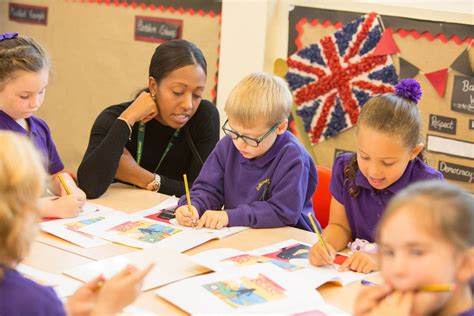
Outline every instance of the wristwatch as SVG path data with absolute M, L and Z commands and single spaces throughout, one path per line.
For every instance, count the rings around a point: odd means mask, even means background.
M 161 179 L 160 175 L 156 174 L 154 174 L 154 177 L 152 181 L 147 184 L 146 189 L 146 190 L 153 191 L 157 192 L 160 188 L 161 184 Z

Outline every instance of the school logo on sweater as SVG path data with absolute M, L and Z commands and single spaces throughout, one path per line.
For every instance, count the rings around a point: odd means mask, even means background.
M 314 144 L 332 137 L 356 124 L 361 107 L 371 96 L 393 91 L 398 79 L 390 55 L 376 56 L 372 55 L 382 35 L 382 31 L 378 21 L 378 15 L 371 13 L 359 18 L 347 24 L 331 35 L 324 37 L 316 44 L 312 44 L 303 48 L 289 57 L 287 61 L 289 69 L 286 78 L 294 96 L 298 114 L 304 122 L 304 129 L 308 133 L 310 141 Z
M 268 194 L 270 183 L 271 185 L 271 179 L 269 178 L 267 178 L 262 181 L 259 182 L 256 188 L 256 191 L 260 191 L 262 188 L 262 194 L 259 200 L 264 202 Z

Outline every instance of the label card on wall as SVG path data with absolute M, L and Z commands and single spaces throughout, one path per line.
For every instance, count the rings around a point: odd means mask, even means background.
M 474 168 L 447 162 L 445 161 L 439 161 L 438 170 L 443 174 L 445 178 L 458 181 L 469 183 L 474 183 Z
M 469 121 L 469 129 L 474 130 L 474 120 L 472 119 L 470 120 Z
M 427 150 L 430 151 L 450 155 L 462 158 L 474 159 L 474 143 L 469 142 L 460 140 L 447 138 L 428 134 L 427 137 Z
M 27 4 L 9 3 L 9 20 L 24 23 L 47 25 L 48 7 L 28 5 Z
M 451 108 L 453 111 L 465 113 L 469 114 L 474 115 L 474 77 L 454 76 L 453 91 L 451 103 Z
M 136 16 L 135 27 L 135 40 L 163 43 L 164 42 L 175 39 L 180 39 L 182 35 L 182 27 L 183 21 L 181 20 L 150 17 L 140 16 Z
M 429 121 L 429 130 L 435 131 L 443 133 L 455 135 L 456 133 L 456 122 L 457 122 L 456 118 L 452 118 L 439 115 L 434 115 L 430 114 Z

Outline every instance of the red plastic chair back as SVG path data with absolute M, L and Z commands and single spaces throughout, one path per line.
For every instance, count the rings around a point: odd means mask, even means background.
M 329 190 L 330 179 L 331 175 L 331 169 L 321 166 L 316 166 L 318 175 L 318 183 L 317 188 L 312 198 L 313 205 L 313 209 L 315 216 L 323 229 L 327 226 L 329 219 L 330 210 L 331 194 Z

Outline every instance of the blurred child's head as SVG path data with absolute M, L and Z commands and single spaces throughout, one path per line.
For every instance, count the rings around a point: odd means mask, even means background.
M 377 235 L 381 273 L 386 283 L 395 290 L 402 291 L 415 291 L 422 286 L 433 284 L 454 284 L 456 288 L 453 292 L 441 292 L 437 293 L 417 292 L 414 306 L 416 315 L 421 314 L 425 315 L 447 308 L 455 308 L 456 301 L 463 291 L 467 291 L 470 297 L 469 282 L 474 275 L 474 199 L 470 194 L 444 181 L 428 181 L 415 183 L 398 194 L 389 204 L 379 224 Z
M 259 157 L 269 150 L 274 143 L 277 137 L 286 131 L 288 124 L 288 117 L 291 111 L 292 99 L 292 95 L 288 88 L 287 84 L 282 78 L 266 73 L 259 72 L 248 75 L 238 83 L 231 92 L 228 98 L 224 109 L 228 117 L 228 119 L 223 127 L 224 132 L 233 138 L 234 145 L 244 157 L 250 159 Z
M 359 170 L 365 176 L 372 187 L 376 189 L 385 189 L 397 181 L 403 174 L 410 160 L 415 159 L 422 151 L 424 146 L 421 142 L 421 119 L 417 103 L 421 95 L 421 87 L 414 79 L 404 79 L 397 84 L 395 92 L 376 96 L 368 100 L 363 106 L 357 122 L 356 133 L 357 153 L 345 171 L 347 178 L 355 178 L 355 173 Z M 354 187 L 349 190 L 352 196 L 357 196 L 358 188 Z
M 38 199 L 43 191 L 46 179 L 46 174 L 41 157 L 29 139 L 16 133 L 8 131 L 0 131 L 0 143 L 2 147 L 0 151 L 0 279 L 3 274 L 2 267 L 12 267 L 19 263 L 27 253 L 33 238 L 36 232 L 39 213 L 36 208 Z
M 42 105 L 45 95 L 45 91 L 49 78 L 49 60 L 46 54 L 40 46 L 32 38 L 16 36 L 12 38 L 5 38 L 0 41 L 0 109 L 16 120 L 26 118 L 30 116 Z

